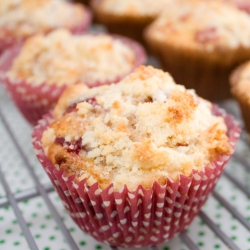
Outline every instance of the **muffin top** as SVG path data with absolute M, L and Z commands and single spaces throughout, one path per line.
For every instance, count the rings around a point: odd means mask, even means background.
M 20 38 L 26 37 L 39 32 L 47 32 L 53 29 L 61 27 L 67 28 L 71 28 L 76 26 L 82 23 L 86 18 L 86 12 L 84 6 L 80 4 L 73 4 L 63 0 L 1 0 L 0 9 L 0 38 L 4 38 L 6 36 L 10 36 Z
M 237 68 L 232 74 L 230 78 L 231 87 L 231 91 L 233 95 L 239 97 L 240 99 L 245 101 L 250 104 L 250 91 L 249 93 L 250 85 L 250 61 L 247 62 Z
M 154 17 L 156 16 L 164 9 L 168 2 L 175 2 L 172 0 L 124 0 L 102 0 L 100 1 L 96 1 L 96 5 L 105 12 L 123 16 L 145 16 Z
M 27 39 L 7 74 L 12 79 L 25 79 L 26 82 L 38 85 L 42 83 L 61 85 L 71 85 L 80 81 L 92 86 L 98 82 L 114 81 L 117 77 L 128 74 L 132 69 L 135 63 L 135 52 L 125 43 L 121 39 L 102 34 L 98 35 L 91 34 L 77 35 L 73 35 L 66 30 L 61 29 L 52 32 L 47 35 L 39 34 Z
M 235 49 L 242 47 L 250 48 L 250 16 L 229 4 L 225 4 L 221 2 L 211 1 L 190 1 L 176 2 L 174 4 L 170 4 L 166 7 L 164 12 L 149 28 L 146 32 L 146 35 L 155 39 L 160 42 L 167 42 L 177 46 L 175 47 L 186 47 L 192 50 L 212 51 L 215 50 Z
M 87 178 L 89 186 L 97 182 L 102 190 L 112 183 L 117 191 L 125 185 L 131 190 L 135 190 L 140 184 L 146 188 L 150 188 L 155 180 L 164 186 L 167 176 L 177 182 L 180 174 L 189 176 L 193 170 L 202 171 L 204 166 L 208 166 L 222 154 L 229 154 L 231 150 L 226 133 L 227 129 L 223 118 L 214 116 L 211 111 L 211 103 L 200 98 L 191 90 L 186 90 L 183 86 L 175 84 L 172 78 L 169 74 L 149 66 L 141 66 L 117 84 L 102 86 L 90 89 L 81 84 L 72 86 L 63 94 L 54 110 L 54 118 L 42 137 L 42 143 L 45 153 L 58 168 L 66 171 L 68 175 L 74 174 L 80 180 Z

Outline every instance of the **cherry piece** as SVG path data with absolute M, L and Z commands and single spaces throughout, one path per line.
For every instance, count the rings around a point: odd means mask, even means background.
M 55 139 L 55 143 L 60 145 L 66 147 L 68 152 L 72 153 L 79 154 L 80 150 L 83 150 L 88 151 L 88 148 L 87 147 L 83 147 L 82 144 L 82 140 L 80 137 L 79 139 L 75 141 L 72 141 L 68 142 L 64 140 L 66 139 L 62 137 L 58 137 Z

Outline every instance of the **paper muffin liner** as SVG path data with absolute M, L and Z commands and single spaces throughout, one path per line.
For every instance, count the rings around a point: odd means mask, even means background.
M 13 46 L 22 42 L 30 36 L 26 37 L 18 38 L 16 37 L 7 29 L 8 25 L 4 26 L 6 27 L 0 27 L 1 33 L 5 33 L 5 36 L 1 38 L 0 39 L 0 54 L 1 54 L 7 49 Z M 86 7 L 84 7 L 85 15 L 85 16 L 84 20 L 80 23 L 72 27 L 68 28 L 67 29 L 71 31 L 73 34 L 77 34 L 82 33 L 88 29 L 92 21 L 92 14 L 90 10 Z M 56 29 L 55 27 L 53 30 L 52 28 L 49 32 Z M 62 27 L 56 27 L 59 28 L 64 28 Z
M 54 106 L 62 93 L 67 87 L 66 85 L 58 86 L 55 84 L 49 85 L 45 83 L 47 82 L 38 85 L 31 83 L 26 82 L 26 80 L 15 80 L 11 79 L 6 75 L 7 71 L 11 68 L 12 63 L 19 53 L 22 47 L 21 43 L 10 48 L 3 53 L 0 58 L 0 79 L 10 94 L 13 100 L 16 105 L 28 122 L 32 125 L 36 125 L 37 121 Z M 131 48 L 135 55 L 135 61 L 130 71 L 125 74 L 116 77 L 111 80 L 99 81 L 93 83 L 83 82 L 90 87 L 95 87 L 101 85 L 107 84 L 116 83 L 130 73 L 136 68 L 140 65 L 145 63 L 146 59 L 146 54 L 142 46 L 135 42 L 127 38 L 115 35 L 114 34 L 113 38 L 121 41 L 126 45 Z
M 167 241 L 182 231 L 188 226 L 199 211 L 211 192 L 214 188 L 226 164 L 232 155 L 221 155 L 218 160 L 213 162 L 211 167 L 204 167 L 201 172 L 193 171 L 189 178 L 181 174 L 178 183 L 167 178 L 167 184 L 163 186 L 156 182 L 153 183 L 152 188 L 147 190 L 140 185 L 135 191 L 129 191 L 126 185 L 120 191 L 115 191 L 112 184 L 102 191 L 98 187 L 98 183 L 88 186 L 86 180 L 78 181 L 74 175 L 69 176 L 63 171 L 58 169 L 45 155 L 41 143 L 41 136 L 52 118 L 52 113 L 49 113 L 40 120 L 33 133 L 32 138 L 33 146 L 38 159 L 51 180 L 61 199 L 66 209 L 72 218 L 83 231 L 89 234 L 99 241 L 112 246 L 129 247 L 143 247 L 157 244 Z M 239 126 L 229 114 L 215 106 L 213 108 L 214 114 L 224 117 L 228 130 L 228 135 L 234 152 L 241 131 Z

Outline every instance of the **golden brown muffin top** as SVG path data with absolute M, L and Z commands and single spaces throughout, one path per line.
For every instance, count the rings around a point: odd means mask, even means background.
M 147 36 L 152 37 L 160 42 L 168 42 L 178 47 L 187 48 L 191 50 L 203 50 L 207 51 L 231 49 L 243 47 L 250 48 L 250 16 L 229 4 L 222 3 L 221 1 L 204 1 L 190 0 L 188 1 L 175 2 L 175 4 L 169 4 L 165 9 L 164 13 L 153 23 L 152 23 L 147 31 Z
M 136 60 L 134 51 L 126 44 L 120 40 L 116 39 L 111 36 L 102 34 L 98 35 L 89 34 L 79 35 L 72 35 L 66 30 L 61 29 L 52 32 L 47 35 L 38 34 L 30 38 L 26 41 L 21 49 L 20 53 L 14 61 L 10 69 L 7 74 L 11 79 L 24 79 L 29 83 L 38 85 L 42 83 L 61 85 L 71 85 L 80 81 L 85 82 L 90 86 L 98 82 L 112 81 L 121 76 L 128 74 L 132 69 Z
M 89 186 L 97 182 L 102 190 L 112 183 L 117 191 L 125 185 L 132 191 L 140 184 L 146 188 L 150 188 L 155 180 L 164 185 L 168 177 L 177 181 L 180 174 L 189 176 L 193 170 L 202 171 L 204 166 L 208 166 L 222 154 L 229 154 L 231 150 L 226 134 L 227 130 L 223 118 L 214 116 L 211 111 L 211 103 L 200 98 L 191 90 L 186 90 L 183 86 L 175 84 L 171 76 L 167 73 L 149 66 L 141 66 L 118 84 L 90 89 L 81 84 L 73 86 L 66 91 L 60 99 L 54 111 L 54 120 L 44 133 L 42 139 L 42 144 L 46 154 L 58 168 L 65 170 L 69 175 L 75 174 L 79 180 L 86 178 Z
M 62 27 L 67 28 L 71 28 L 76 26 L 82 23 L 86 18 L 86 14 L 85 7 L 80 4 L 73 4 L 63 0 L 1 0 L 0 9 L 0 38 L 3 38 L 8 35 L 21 38 L 29 36 L 35 33 L 42 32 L 47 32 L 53 29 Z

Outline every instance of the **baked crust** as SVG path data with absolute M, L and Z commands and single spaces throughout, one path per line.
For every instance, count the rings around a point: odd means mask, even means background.
M 118 84 L 89 89 L 75 85 L 63 95 L 54 111 L 55 119 L 44 133 L 42 139 L 42 144 L 48 157 L 61 169 L 65 170 L 69 175 L 75 174 L 79 180 L 87 178 L 89 186 L 97 182 L 102 189 L 113 183 L 116 191 L 126 184 L 133 191 L 140 183 L 146 188 L 150 188 L 155 180 L 164 185 L 168 176 L 177 182 L 180 174 L 189 176 L 193 170 L 202 171 L 204 166 L 208 166 L 222 154 L 230 154 L 231 148 L 228 142 L 227 131 L 223 118 L 212 115 L 211 104 L 196 96 L 193 91 L 187 91 L 182 85 L 176 85 L 170 75 L 152 67 L 141 66 Z M 72 106 L 70 111 L 66 105 Z M 73 95 L 78 91 L 77 98 Z M 76 99 L 82 101 L 76 103 Z
M 122 39 L 102 34 L 97 35 L 91 34 L 77 35 L 73 35 L 68 31 L 64 29 L 60 29 L 52 32 L 46 35 L 40 34 L 30 37 L 23 45 L 19 54 L 15 59 L 10 69 L 6 74 L 12 79 L 22 79 L 37 86 L 43 83 L 50 85 L 55 84 L 58 86 L 75 84 L 80 81 L 92 86 L 98 83 L 117 81 L 116 79 L 129 73 L 133 68 L 136 62 L 136 57 L 135 52 L 130 45 L 125 43 Z M 113 63 L 108 63 L 110 61 Z
M 202 53 L 208 54 L 214 52 L 214 56 L 219 52 L 219 56 L 223 55 L 226 61 L 230 60 L 230 56 L 225 53 L 229 50 L 236 50 L 240 48 L 250 48 L 250 32 L 242 32 L 243 29 L 247 31 L 250 24 L 250 16 L 228 4 L 214 1 L 202 1 L 192 0 L 188 1 L 177 2 L 174 4 L 170 4 L 158 19 L 153 23 L 150 26 L 146 32 L 146 38 L 153 39 L 157 41 L 172 44 L 177 47 L 184 48 L 189 51 L 197 52 L 202 51 Z

